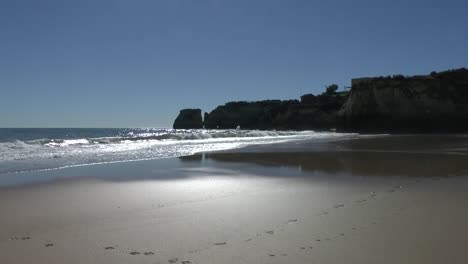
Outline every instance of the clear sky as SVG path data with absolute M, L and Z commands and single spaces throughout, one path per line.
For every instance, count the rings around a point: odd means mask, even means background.
M 328 84 L 350 85 L 350 78 L 358 77 L 403 74 L 423 74 L 435 70 L 468 67 L 468 1 L 413 1 L 345 0 L 341 1 L 293 0 L 97 0 L 91 1 L 43 0 L 0 0 L 0 127 L 169 127 L 181 108 L 196 107 L 210 112 L 215 106 L 232 100 L 295 99 L 306 93 L 321 93 Z

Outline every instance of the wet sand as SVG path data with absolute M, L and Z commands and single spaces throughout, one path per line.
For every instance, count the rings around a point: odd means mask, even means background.
M 467 136 L 396 136 L 344 141 L 313 143 L 302 142 L 268 146 L 259 146 L 221 153 L 208 153 L 175 159 L 114 164 L 14 175 L 0 175 L 0 212 L 0 263 L 294 263 L 465 263 L 468 257 L 465 246 L 468 242 L 468 206 L 468 175 Z

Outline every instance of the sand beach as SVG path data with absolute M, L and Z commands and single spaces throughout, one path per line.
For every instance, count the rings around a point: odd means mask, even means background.
M 255 146 L 235 150 L 200 154 L 179 158 L 97 165 L 56 170 L 2 175 L 0 194 L 0 263 L 299 263 L 465 263 L 468 256 L 465 246 L 468 242 L 468 210 L 466 206 L 468 182 L 467 136 L 462 135 L 386 136 L 320 142 L 302 142 Z

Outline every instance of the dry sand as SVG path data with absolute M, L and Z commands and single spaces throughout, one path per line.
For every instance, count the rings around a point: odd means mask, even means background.
M 466 174 L 468 162 L 464 147 L 457 143 L 456 148 L 438 143 L 431 147 L 424 148 L 412 145 L 413 139 L 395 150 L 387 148 L 385 138 L 369 147 L 366 141 L 354 142 L 329 142 L 311 151 L 304 151 L 304 147 L 283 151 L 279 145 L 267 151 L 263 148 L 248 149 L 243 153 L 222 153 L 188 157 L 170 161 L 143 162 L 153 176 L 135 179 L 130 175 L 126 178 L 95 177 L 64 179 L 26 186 L 6 187 L 0 189 L 0 263 L 264 263 L 468 263 L 468 221 L 468 178 Z M 121 170 L 122 166 L 135 166 L 126 164 L 106 165 L 111 174 Z M 171 175 L 175 177 L 157 177 L 157 175 Z M 68 174 L 67 169 L 58 173 Z M 163 162 L 171 166 L 159 166 Z M 146 172 L 134 170 L 136 174 Z

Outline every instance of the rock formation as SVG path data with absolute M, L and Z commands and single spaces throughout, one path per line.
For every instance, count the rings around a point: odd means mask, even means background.
M 243 129 L 265 129 L 292 130 L 321 129 L 326 129 L 333 128 L 336 123 L 336 114 L 347 98 L 346 94 L 336 94 L 325 94 L 317 96 L 311 95 L 306 95 L 301 98 L 301 103 L 297 100 L 271 100 L 251 102 L 230 102 L 218 107 L 210 113 L 205 113 L 205 128 L 231 129 L 239 127 Z
M 468 131 L 468 70 L 464 68 L 437 73 L 433 71 L 430 75 L 409 77 L 401 76 L 352 79 L 351 92 L 336 92 L 338 85 L 330 85 L 322 95 L 307 94 L 302 96 L 300 101 L 296 100 L 270 100 L 251 102 L 230 102 L 218 107 L 209 113 L 204 113 L 204 122 L 202 122 L 200 109 L 183 109 L 174 123 L 174 128 L 202 128 L 204 123 L 206 129 L 234 129 L 238 127 L 242 129 L 315 130 L 336 128 L 343 131 L 412 132 L 435 132 Z
M 203 122 L 201 113 L 201 109 L 182 109 L 174 122 L 173 127 L 175 129 L 199 129 L 203 127 Z
M 342 127 L 347 130 L 370 131 L 418 131 L 422 132 L 455 131 L 467 130 L 468 126 L 468 70 L 460 69 L 421 76 L 405 77 L 401 75 L 390 77 L 367 78 L 353 79 L 351 93 L 349 98 L 340 111 L 341 123 Z

